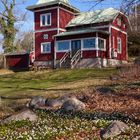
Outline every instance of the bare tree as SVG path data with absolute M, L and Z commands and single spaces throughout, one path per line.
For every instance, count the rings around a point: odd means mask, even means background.
M 17 7 L 18 3 L 16 3 L 16 0 L 0 0 L 0 10 L 1 8 L 0 15 L 0 33 L 2 34 L 3 38 L 3 48 L 5 53 L 12 52 L 14 52 L 16 49 L 16 45 L 15 47 L 14 42 L 17 30 L 15 26 L 15 22 L 16 24 L 19 20 L 17 16 L 18 15 L 14 13 L 15 8 Z M 21 17 L 24 18 L 24 17 L 25 16 Z
M 25 32 L 23 36 L 23 39 L 21 41 L 21 48 L 24 50 L 29 51 L 27 52 L 33 51 L 33 31 L 27 31 L 29 32 Z

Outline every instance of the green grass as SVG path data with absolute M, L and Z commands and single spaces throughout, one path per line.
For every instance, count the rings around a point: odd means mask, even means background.
M 39 72 L 20 72 L 8 75 L 6 75 L 0 76 L 0 96 L 18 96 L 16 95 L 25 96 L 29 95 L 28 96 L 36 94 L 42 94 L 47 91 L 51 91 L 51 89 L 55 90 L 55 87 L 57 87 L 56 92 L 59 88 L 59 85 L 61 90 L 67 90 L 67 86 L 66 85 L 70 85 L 75 84 L 79 82 L 81 82 L 87 79 L 93 79 L 91 80 L 98 79 L 106 79 L 110 75 L 117 72 L 117 70 L 115 69 L 75 69 L 73 70 L 50 70 Z M 66 87 L 64 88 L 60 87 L 64 85 Z

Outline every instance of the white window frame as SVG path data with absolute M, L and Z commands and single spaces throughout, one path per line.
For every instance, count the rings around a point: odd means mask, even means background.
M 119 17 L 117 20 L 117 25 L 121 26 L 122 22 L 122 21 Z
M 96 47 L 96 37 L 91 37 L 89 38 L 85 38 L 81 39 L 81 45 L 82 43 L 81 48 L 81 50 L 84 50 L 82 51 L 87 50 L 97 50 Z M 95 39 L 95 48 L 84 48 L 84 40 L 86 40 L 87 39 Z
M 106 39 L 105 39 L 98 37 L 98 50 L 105 51 L 106 51 Z M 104 41 L 104 48 L 103 49 L 99 48 L 99 39 Z
M 117 37 L 117 51 L 118 53 L 122 53 L 122 39 L 119 37 Z M 120 49 L 119 51 L 118 45 L 120 45 Z
M 46 14 L 41 14 L 40 17 L 40 26 L 42 27 L 47 26 L 51 26 L 51 22 L 52 18 L 51 17 L 51 13 L 44 13 Z M 45 21 L 45 25 L 42 24 L 42 18 L 44 15 L 46 20 Z M 48 14 L 50 17 L 50 24 L 47 23 L 47 18 Z
M 71 40 L 65 40 L 61 41 L 56 41 L 56 52 L 69 52 L 71 49 Z M 58 50 L 58 43 L 62 43 L 60 42 L 69 42 L 69 49 L 67 50 Z
M 48 39 L 48 34 L 43 34 L 43 39 L 45 39 L 43 40 Z
M 41 43 L 41 54 L 50 54 L 51 52 L 51 42 L 45 42 Z M 43 45 L 45 44 L 49 44 L 50 46 L 50 50 L 46 52 L 43 52 Z

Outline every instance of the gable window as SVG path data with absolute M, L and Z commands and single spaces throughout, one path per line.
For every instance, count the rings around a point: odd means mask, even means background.
M 41 53 L 51 53 L 51 43 L 49 42 L 45 42 L 47 43 L 41 43 Z
M 117 21 L 117 23 L 120 27 L 121 25 L 121 19 L 118 18 Z
M 48 14 L 41 14 L 40 17 L 40 26 L 50 26 L 51 24 L 51 13 L 46 13 Z
M 95 38 L 91 38 L 89 39 L 84 39 L 83 42 L 83 49 L 88 49 L 86 50 L 91 49 L 95 49 L 96 47 L 96 42 Z
M 105 50 L 106 46 L 105 48 L 105 40 L 100 38 L 98 40 L 98 48 L 101 50 Z
M 65 52 L 70 50 L 70 41 L 60 41 L 62 42 L 57 42 L 57 52 Z
M 120 53 L 121 53 L 122 49 L 122 41 L 120 37 L 118 37 L 117 40 L 117 52 Z

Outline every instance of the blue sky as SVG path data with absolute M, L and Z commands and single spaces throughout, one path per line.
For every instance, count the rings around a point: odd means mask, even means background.
M 25 3 L 20 5 L 19 3 L 17 10 L 15 11 L 21 13 L 27 12 L 27 14 L 26 21 L 20 25 L 20 32 L 25 32 L 33 29 L 33 13 L 29 11 L 26 10 L 26 7 L 32 5 L 33 5 L 39 0 L 26 0 L 26 2 Z M 72 5 L 76 7 L 82 11 L 82 12 L 84 11 L 88 11 L 94 4 L 95 3 L 87 2 L 88 1 L 96 1 L 94 0 L 69 0 L 69 1 L 71 4 Z M 105 2 L 102 2 L 94 7 L 93 9 L 92 7 L 92 10 L 101 9 L 103 9 L 111 7 L 115 8 L 119 8 L 121 3 L 121 0 L 105 0 Z M 2 52 L 2 49 L 0 45 L 0 52 Z M 20 1 L 22 0 L 17 0 L 18 3 L 22 2 Z

